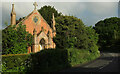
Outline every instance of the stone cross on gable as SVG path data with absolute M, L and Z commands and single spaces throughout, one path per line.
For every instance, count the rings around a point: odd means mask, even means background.
M 34 2 L 33 6 L 34 4 L 35 7 L 35 11 L 36 9 L 37 5 L 38 7 L 37 2 Z

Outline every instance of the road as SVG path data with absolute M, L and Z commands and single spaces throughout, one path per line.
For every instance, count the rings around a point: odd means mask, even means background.
M 102 52 L 100 57 L 95 60 L 90 62 L 83 65 L 79 65 L 75 67 L 72 67 L 72 68 L 60 71 L 61 72 L 120 72 L 119 69 L 120 71 L 120 63 L 119 65 L 120 61 L 120 53 L 113 53 L 105 52 L 107 53 L 103 52 Z

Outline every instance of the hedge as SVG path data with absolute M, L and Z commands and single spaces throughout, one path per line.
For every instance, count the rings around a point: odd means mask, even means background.
M 46 72 L 56 71 L 61 70 L 59 69 L 70 67 L 70 65 L 68 59 L 68 55 L 67 50 L 56 50 L 50 49 L 48 50 L 44 50 L 35 54 L 32 54 L 31 57 L 33 59 L 32 63 L 33 67 L 32 65 L 32 71 L 39 71 L 42 72 L 40 71 L 45 72 L 48 71 Z
M 2 72 L 20 72 L 25 70 L 26 68 L 27 70 L 30 64 L 31 58 L 30 60 L 30 55 L 26 54 L 27 55 L 8 55 L 4 56 L 6 55 L 2 56 Z
M 92 60 L 98 57 L 99 56 L 98 52 L 90 52 L 87 50 L 80 50 L 72 48 L 71 49 L 63 50 L 57 50 L 59 49 L 53 50 L 54 49 L 43 50 L 37 53 L 27 55 L 23 55 L 7 56 L 3 56 L 2 59 L 2 68 L 3 66 L 2 71 L 5 72 L 34 72 L 32 71 L 39 72 L 50 72 L 57 71 L 67 68 L 69 68 L 75 65 L 84 63 Z
M 95 59 L 100 56 L 100 53 L 98 51 L 94 52 L 91 52 L 88 50 L 81 49 L 81 50 L 74 48 L 70 48 L 69 50 L 68 48 L 68 52 L 69 56 L 68 54 L 69 57 L 68 58 L 71 66 L 75 66 L 76 65 L 85 63 Z

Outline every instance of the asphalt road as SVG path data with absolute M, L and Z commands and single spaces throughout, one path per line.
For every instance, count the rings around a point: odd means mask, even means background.
M 102 52 L 100 57 L 95 60 L 90 62 L 83 65 L 79 65 L 75 67 L 69 68 L 71 69 L 66 69 L 59 72 L 120 72 L 120 53 L 113 53 L 105 52 L 107 53 L 103 52 Z

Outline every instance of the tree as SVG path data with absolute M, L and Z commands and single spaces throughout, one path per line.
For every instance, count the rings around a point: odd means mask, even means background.
M 24 25 L 19 24 L 19 25 L 17 28 L 16 25 L 12 26 L 8 26 L 6 29 L 2 30 L 2 54 L 14 54 L 27 53 L 27 47 L 32 45 L 33 37 L 30 33 L 26 32 L 26 26 Z
M 93 27 L 89 27 L 85 26 L 81 20 L 75 17 L 71 16 L 60 16 L 56 18 L 56 37 L 54 39 L 55 42 L 57 47 L 59 48 L 66 49 L 64 48 L 69 48 L 73 47 L 79 49 L 86 49 L 90 50 L 92 46 L 93 47 L 96 46 L 98 39 L 98 35 L 96 34 L 94 29 L 91 28 Z
M 115 44 L 116 42 L 119 43 L 120 41 L 120 18 L 114 17 L 110 17 L 112 18 L 108 18 L 104 20 L 102 20 L 97 23 L 96 22 L 94 29 L 97 31 L 95 32 L 99 34 L 99 41 L 98 42 L 100 46 L 103 46 Z
M 51 27 L 52 17 L 53 12 L 55 17 L 62 15 L 60 14 L 62 13 L 58 13 L 58 11 L 53 7 L 49 6 L 44 6 L 42 7 L 38 10 L 39 12 L 47 22 Z

